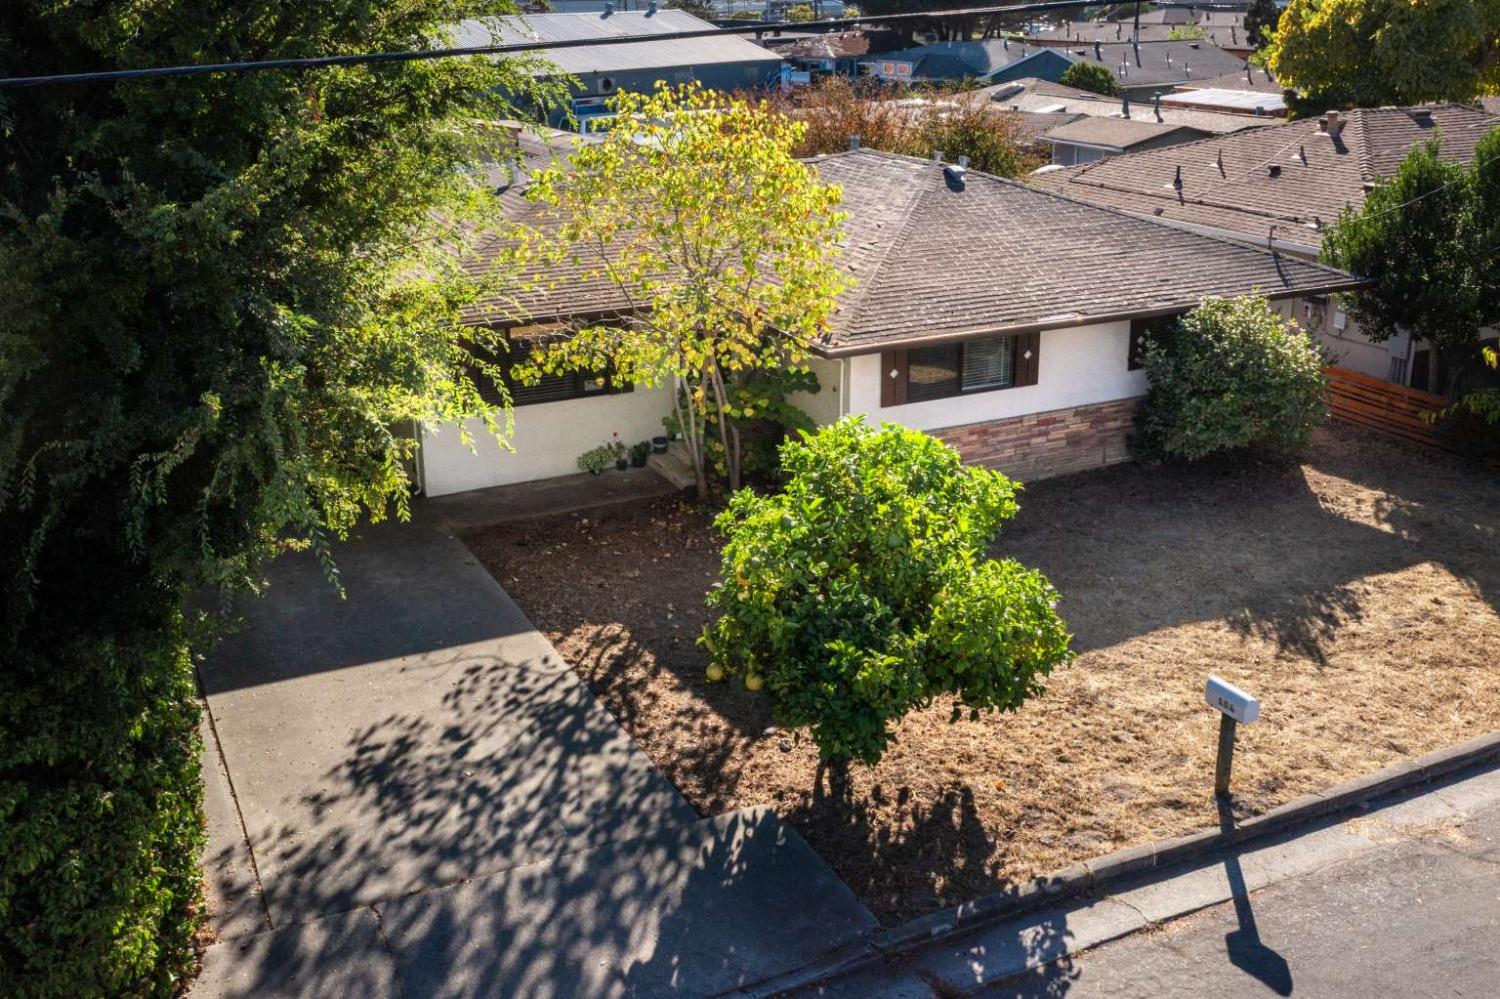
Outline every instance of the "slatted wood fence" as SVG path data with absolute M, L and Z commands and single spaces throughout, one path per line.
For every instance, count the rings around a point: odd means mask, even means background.
M 1449 450 L 1438 437 L 1431 416 L 1447 406 L 1449 401 L 1442 396 L 1393 384 L 1371 376 L 1334 366 L 1326 369 L 1329 381 L 1329 410 L 1333 417 L 1392 436 L 1437 448 Z

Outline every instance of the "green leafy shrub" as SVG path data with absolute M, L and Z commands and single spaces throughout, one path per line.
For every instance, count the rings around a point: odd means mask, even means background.
M 8 663 L 0 675 L 0 993 L 9 996 L 175 995 L 195 962 L 193 938 L 200 921 L 198 857 L 203 844 L 196 705 L 192 674 L 176 611 L 163 621 L 150 600 L 119 594 L 125 612 L 142 612 L 150 626 L 122 627 L 110 641 L 89 644 L 90 668 L 78 669 L 67 650 L 37 650 Z
M 1265 298 L 1249 296 L 1235 299 L 1209 299 L 1175 323 L 1167 325 L 1146 342 L 1143 354 L 1151 386 L 1141 412 L 1139 442 L 1145 452 L 1158 457 L 1196 460 L 1218 451 L 1255 445 L 1294 453 L 1307 445 L 1312 430 L 1327 417 L 1322 352 L 1309 336 L 1273 311 Z
M 945 694 L 954 696 L 954 712 L 1013 709 L 1041 690 L 1043 676 L 1071 657 L 1066 627 L 1055 611 L 1057 593 L 1043 575 L 1010 560 L 991 561 L 985 551 L 1002 523 L 1017 512 L 1017 486 L 998 473 L 964 465 L 956 451 L 928 435 L 889 424 L 876 429 L 851 416 L 781 447 L 786 486 L 770 496 L 739 491 L 716 523 L 727 538 L 721 577 L 707 596 L 716 616 L 700 641 L 711 653 L 710 677 L 741 672 L 748 688 L 766 688 L 781 723 L 808 727 L 824 759 L 877 761 L 892 739 L 891 723 Z
M 1080 62 L 1072 65 L 1063 73 L 1059 80 L 1062 85 L 1108 96 L 1119 95 L 1120 89 L 1112 71 L 1104 66 L 1093 63 Z

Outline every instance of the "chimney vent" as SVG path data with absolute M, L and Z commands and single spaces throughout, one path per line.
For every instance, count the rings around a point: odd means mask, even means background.
M 1100 42 L 1096 40 L 1094 46 L 1095 56 L 1096 60 L 1102 61 L 1102 46 Z
M 848 149 L 852 151 L 860 149 L 861 145 L 861 138 L 859 134 L 853 134 L 849 136 Z
M 1337 137 L 1341 131 L 1344 123 L 1338 110 L 1330 110 L 1319 119 L 1319 131 L 1333 137 Z
M 943 152 L 940 150 L 933 150 L 932 155 L 932 161 L 941 163 L 944 158 Z
M 615 9 L 615 4 L 614 0 L 606 0 L 602 16 L 607 18 L 613 14 Z
M 658 10 L 657 0 L 648 0 L 647 10 L 646 12 L 647 16 L 654 16 Z
M 1183 189 L 1183 183 L 1181 167 L 1180 164 L 1176 166 L 1174 180 L 1172 185 L 1175 190 L 1180 191 Z
M 1280 176 L 1281 172 L 1281 166 L 1278 164 L 1271 164 L 1268 168 L 1269 176 L 1272 178 L 1276 178 Z
M 966 166 L 962 163 L 958 164 L 948 164 L 944 166 L 944 172 L 947 177 L 961 186 L 966 174 Z
M 959 155 L 957 162 L 958 167 L 965 168 L 969 165 L 970 160 L 967 155 Z

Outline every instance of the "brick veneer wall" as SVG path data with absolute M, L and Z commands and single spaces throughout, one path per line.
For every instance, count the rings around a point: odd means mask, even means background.
M 1127 438 L 1133 429 L 1140 398 L 1130 399 L 1033 414 L 997 421 L 962 425 L 932 431 L 933 435 L 958 449 L 966 461 L 994 468 L 1023 481 L 1041 479 L 1106 466 L 1128 460 Z

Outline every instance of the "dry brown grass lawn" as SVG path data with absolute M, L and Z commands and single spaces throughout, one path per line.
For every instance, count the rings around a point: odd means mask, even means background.
M 705 516 L 675 501 L 508 525 L 469 538 L 476 553 L 580 671 L 661 769 L 704 814 L 767 801 L 788 817 L 882 920 L 896 921 L 1115 849 L 1215 824 L 1211 784 L 1217 717 L 1201 700 L 1204 678 L 1214 671 L 1262 698 L 1262 722 L 1242 729 L 1234 774 L 1238 812 L 1251 812 L 1500 727 L 1500 478 L 1494 471 L 1336 427 L 1322 432 L 1300 465 L 1243 459 L 1188 471 L 1137 465 L 1035 484 L 1023 495 L 1023 510 L 995 549 L 1045 571 L 1060 590 L 1080 657 L 1019 712 L 950 724 L 944 704 L 905 719 L 897 745 L 876 768 L 854 767 L 849 784 L 837 787 L 819 769 L 812 746 L 774 731 L 764 701 L 732 685 L 709 685 L 693 639 L 704 620 L 701 595 L 716 573 L 718 541 Z

